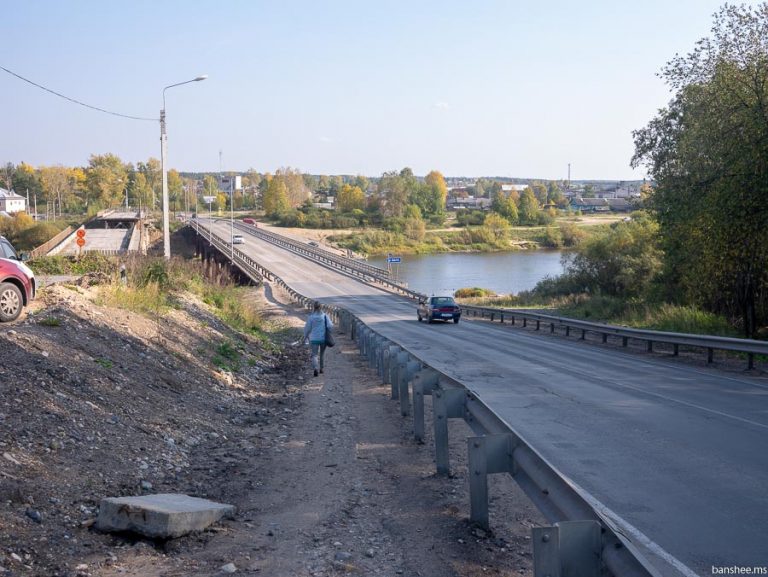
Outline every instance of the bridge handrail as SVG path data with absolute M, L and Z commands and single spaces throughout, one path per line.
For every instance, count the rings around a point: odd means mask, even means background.
M 337 263 L 343 266 L 353 268 L 369 274 L 380 276 L 384 278 L 388 276 L 389 272 L 385 269 L 353 259 L 335 254 L 329 251 L 303 243 L 279 234 L 238 221 L 235 221 L 234 226 L 240 230 L 270 241 L 274 241 L 282 246 L 289 246 L 306 254 L 314 255 Z
M 503 323 L 505 318 L 513 321 L 517 318 L 536 321 L 554 326 L 573 328 L 608 336 L 608 335 L 645 341 L 649 343 L 662 343 L 695 347 L 716 350 L 725 350 L 750 354 L 768 354 L 768 341 L 709 335 L 702 335 L 633 328 L 534 312 L 518 309 L 486 307 L 480 307 L 469 305 L 461 305 L 463 310 L 481 318 L 499 319 Z

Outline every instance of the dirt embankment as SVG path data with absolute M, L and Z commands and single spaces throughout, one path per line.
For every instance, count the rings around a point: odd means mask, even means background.
M 539 518 L 508 478 L 493 479 L 492 534 L 469 526 L 464 423 L 451 423 L 453 478 L 435 477 L 431 445 L 417 446 L 389 393 L 344 337 L 327 354 L 325 375 L 312 379 L 303 347 L 292 346 L 304 321 L 280 295 L 253 289 L 278 347 L 265 347 L 220 323 L 204 304 L 189 296 L 177 310 L 154 320 L 94 303 L 99 289 L 56 285 L 43 291 L 30 314 L 20 321 L 0 327 L 0 576 L 203 576 L 227 574 L 286 576 L 319 576 L 343 574 L 427 576 L 531 575 L 529 528 Z M 153 542 L 128 535 L 101 534 L 92 528 L 101 497 L 170 492 L 183 493 L 237 505 L 237 517 L 199 533 L 165 542 Z M 220 370 L 222 353 L 238 350 L 237 361 L 227 358 L 233 372 Z

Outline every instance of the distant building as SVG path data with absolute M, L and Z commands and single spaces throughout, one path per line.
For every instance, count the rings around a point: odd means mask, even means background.
M 501 187 L 502 192 L 510 193 L 511 191 L 522 192 L 529 186 L 525 184 L 502 184 Z
M 467 209 L 480 210 L 489 210 L 493 200 L 486 198 L 476 198 L 472 196 L 464 198 L 449 197 L 446 204 L 449 210 Z
M 8 214 L 12 214 L 25 211 L 26 209 L 26 199 L 12 191 L 10 191 L 0 188 L 0 211 Z
M 631 202 L 624 198 L 584 198 L 580 196 L 573 196 L 570 201 L 570 208 L 575 211 L 577 210 L 583 213 L 594 212 L 631 212 L 635 207 Z

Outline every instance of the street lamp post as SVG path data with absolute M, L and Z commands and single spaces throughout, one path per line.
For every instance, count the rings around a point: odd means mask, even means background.
M 163 208 L 163 226 L 164 248 L 164 255 L 165 259 L 170 259 L 170 242 L 169 219 L 169 206 L 166 158 L 167 152 L 166 113 L 165 91 L 170 88 L 193 82 L 201 81 L 206 79 L 208 75 L 202 75 L 193 79 L 179 83 L 167 86 L 163 90 L 163 107 L 160 112 L 161 144 L 162 197 Z

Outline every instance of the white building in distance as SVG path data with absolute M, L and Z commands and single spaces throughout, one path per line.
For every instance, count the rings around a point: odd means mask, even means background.
M 8 214 L 12 214 L 25 211 L 26 209 L 26 199 L 12 191 L 10 191 L 0 188 L 0 212 L 4 212 Z

